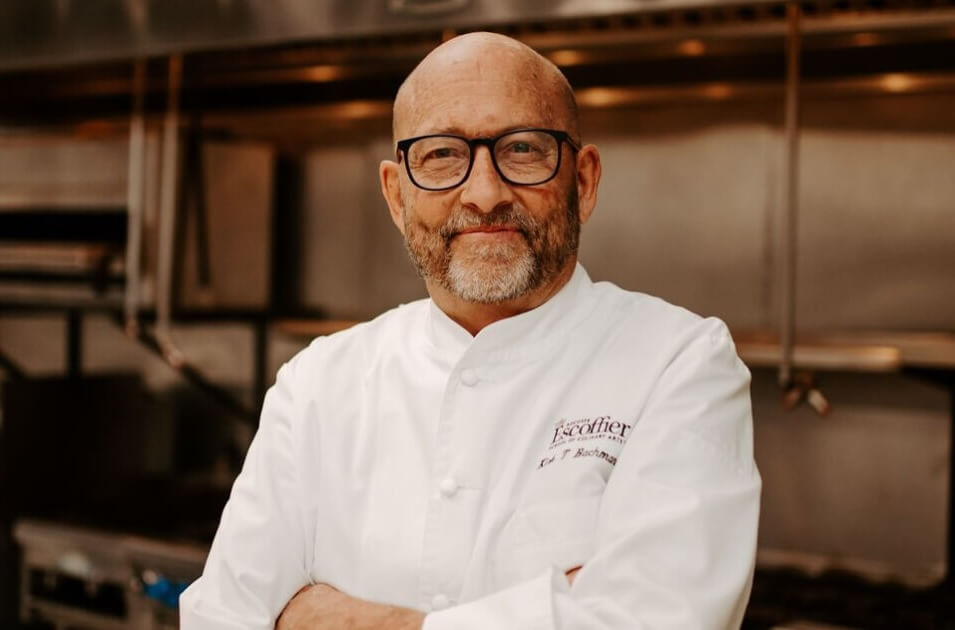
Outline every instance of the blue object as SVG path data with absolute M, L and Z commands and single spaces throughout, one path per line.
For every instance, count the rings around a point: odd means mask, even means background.
M 157 601 L 166 606 L 174 609 L 178 609 L 178 602 L 180 594 L 189 586 L 188 582 L 173 581 L 163 577 L 158 577 L 153 583 L 143 583 L 143 593 L 148 597 Z

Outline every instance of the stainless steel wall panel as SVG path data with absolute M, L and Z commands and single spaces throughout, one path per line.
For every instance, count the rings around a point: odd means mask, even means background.
M 832 414 L 824 419 L 805 405 L 791 412 L 781 410 L 775 375 L 771 370 L 755 370 L 753 384 L 755 455 L 763 480 L 759 541 L 761 554 L 775 556 L 784 551 L 822 559 L 828 567 L 861 571 L 877 579 L 898 578 L 921 583 L 936 583 L 944 572 L 946 545 L 946 513 L 950 443 L 949 400 L 945 390 L 900 375 L 820 374 L 820 385 L 833 404 Z
M 804 118 L 801 197 L 798 240 L 799 256 L 797 275 L 797 325 L 803 329 L 952 330 L 955 325 L 955 178 L 951 177 L 955 163 L 955 95 L 942 94 L 913 96 L 888 95 L 864 99 L 823 99 L 807 101 Z
M 179 244 L 182 254 L 179 293 L 180 304 L 187 308 L 220 308 L 247 309 L 266 308 L 270 297 L 271 277 L 273 175 L 275 154 L 271 146 L 252 142 L 206 142 L 202 151 L 207 225 L 210 281 L 208 287 L 203 287 L 200 279 L 197 240 L 197 218 L 188 207 L 180 209 L 186 229 L 184 242 Z
M 595 278 L 611 280 L 629 289 L 648 292 L 701 313 L 720 316 L 736 327 L 765 327 L 772 322 L 770 222 L 778 188 L 778 132 L 772 125 L 778 117 L 771 105 L 731 104 L 584 112 L 585 141 L 596 143 L 603 155 L 604 173 L 597 209 L 582 233 L 581 259 Z
M 337 144 L 317 146 L 307 155 L 304 219 L 301 233 L 302 269 L 301 299 L 306 306 L 323 310 L 333 317 L 370 317 L 399 303 L 425 296 L 423 284 L 418 278 L 406 253 L 399 233 L 391 221 L 378 184 L 378 165 L 381 159 L 390 157 L 392 149 L 390 134 L 386 124 L 372 126 L 350 146 Z
M 4 208 L 41 207 L 77 208 L 88 207 L 126 207 L 126 164 L 129 140 L 121 136 L 80 138 L 56 134 L 3 134 L 0 128 L 0 213 Z
M 353 316 L 370 312 L 371 294 L 366 264 L 376 253 L 365 245 L 366 234 L 373 230 L 374 221 L 386 222 L 386 216 L 374 216 L 373 210 L 363 204 L 366 189 L 374 188 L 373 163 L 363 142 L 354 146 L 318 147 L 309 153 L 305 161 L 306 182 L 304 194 L 305 212 L 299 247 L 303 254 L 301 297 L 308 306 L 330 312 L 335 316 Z

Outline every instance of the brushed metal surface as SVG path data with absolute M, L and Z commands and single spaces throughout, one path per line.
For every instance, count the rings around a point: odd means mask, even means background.
M 470 0 L 466 2 L 443 0 L 288 0 L 6 0 L 0 4 L 0 71 L 108 60 L 120 60 L 188 52 L 327 39 L 458 29 L 462 30 L 524 22 L 600 16 L 687 7 L 702 7 L 733 3 L 722 0 L 563 0 Z M 751 0 L 750 4 L 763 4 L 768 0 Z

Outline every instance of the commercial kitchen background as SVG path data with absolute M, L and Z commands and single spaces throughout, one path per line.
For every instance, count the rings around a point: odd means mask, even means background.
M 593 278 L 654 294 L 703 314 L 723 317 L 752 369 L 757 461 L 764 480 L 753 628 L 804 618 L 856 627 L 949 627 L 952 370 L 955 369 L 955 8 L 949 2 L 660 5 L 528 2 L 527 15 L 462 1 L 463 18 L 453 13 L 406 15 L 391 29 L 355 11 L 365 30 L 331 32 L 304 2 L 284 2 L 272 10 L 298 9 L 302 32 L 256 40 L 208 26 L 255 2 L 196 3 L 194 27 L 142 38 L 128 51 L 116 33 L 91 35 L 156 3 L 111 3 L 133 13 L 85 15 L 75 2 L 40 3 L 48 16 L 2 7 L 0 17 L 54 21 L 75 40 L 43 42 L 42 33 L 0 27 L 0 624 L 15 615 L 73 619 L 77 627 L 146 627 L 128 603 L 120 614 L 94 608 L 72 618 L 54 602 L 71 579 L 93 579 L 96 571 L 60 554 L 19 579 L 14 537 L 69 553 L 71 543 L 47 542 L 58 524 L 202 546 L 255 428 L 262 391 L 280 365 L 315 336 L 425 295 L 389 218 L 377 182 L 377 164 L 392 155 L 390 100 L 400 79 L 428 49 L 452 33 L 487 26 L 518 36 L 548 55 L 572 78 L 582 106 L 583 140 L 599 145 L 605 164 L 598 209 L 583 231 L 581 259 Z M 900 623 L 873 603 L 891 589 L 918 603 Z M 162 572 L 138 565 L 121 589 L 148 591 Z M 834 609 L 822 611 L 796 594 L 796 584 Z M 792 360 L 791 383 L 779 386 L 779 365 Z M 852 585 L 819 587 L 827 575 Z M 788 595 L 769 588 L 785 575 Z

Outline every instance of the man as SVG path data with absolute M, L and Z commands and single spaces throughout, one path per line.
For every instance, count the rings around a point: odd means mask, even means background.
M 319 339 L 282 368 L 265 401 L 261 424 L 227 505 L 203 575 L 181 598 L 182 629 L 272 629 L 305 629 L 394 629 L 731 628 L 740 625 L 753 573 L 760 482 L 753 458 L 748 379 L 725 326 L 647 296 L 592 282 L 576 261 L 579 229 L 594 209 L 601 170 L 597 148 L 580 143 L 573 92 L 557 68 L 525 46 L 502 36 L 480 33 L 451 39 L 427 56 L 400 88 L 394 106 L 395 160 L 381 163 L 381 185 L 393 219 L 431 296 L 338 334 Z

